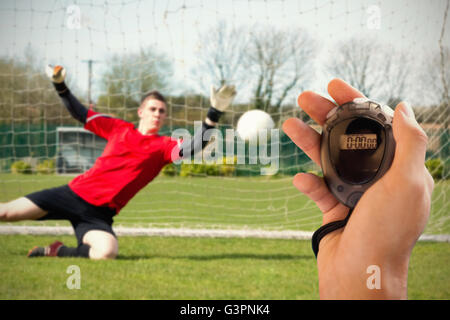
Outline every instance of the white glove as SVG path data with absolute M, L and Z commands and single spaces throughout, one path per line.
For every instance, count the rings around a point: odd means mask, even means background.
M 61 83 L 65 80 L 66 72 L 64 68 L 65 67 L 59 66 L 60 65 L 54 67 L 51 65 L 47 65 L 46 68 L 46 73 L 49 78 L 55 83 Z
M 214 86 L 211 86 L 211 93 L 210 98 L 211 106 L 215 108 L 217 110 L 221 112 L 223 112 L 229 107 L 233 100 L 236 95 L 235 87 L 234 85 L 228 86 L 230 85 L 225 85 L 220 88 L 217 91 Z

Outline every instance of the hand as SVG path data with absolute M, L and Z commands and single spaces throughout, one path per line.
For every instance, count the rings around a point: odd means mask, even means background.
M 51 65 L 47 65 L 46 68 L 46 73 L 49 78 L 55 83 L 60 83 L 64 82 L 66 73 L 65 69 L 61 66 L 58 66 L 60 65 L 54 67 Z
M 220 88 L 217 91 L 214 86 L 211 86 L 210 102 L 211 102 L 212 107 L 221 112 L 224 112 L 229 106 L 232 102 L 234 98 L 236 95 L 235 86 L 233 86 L 225 85 Z
M 427 140 L 426 135 L 415 119 L 412 109 L 405 103 L 400 103 L 395 110 L 393 121 L 393 130 L 396 147 L 393 163 L 387 173 L 364 193 L 354 210 L 346 226 L 328 234 L 321 240 L 317 259 L 318 267 L 320 297 L 333 299 L 352 298 L 359 299 L 382 298 L 394 299 L 407 297 L 407 278 L 409 258 L 414 245 L 424 229 L 429 216 L 431 199 L 434 182 L 424 165 Z M 350 210 L 338 201 L 328 189 L 323 179 L 312 174 L 300 173 L 294 177 L 293 185 L 315 202 L 323 214 L 323 224 L 344 219 Z M 320 165 L 320 134 L 298 119 L 292 118 L 284 121 L 283 130 L 314 162 Z M 313 92 L 305 91 L 298 98 L 298 104 L 316 122 L 321 125 L 325 122 L 327 113 L 336 106 L 335 103 Z M 328 86 L 328 92 L 339 106 L 358 97 L 364 97 L 363 94 L 340 79 L 333 79 Z M 367 272 L 369 265 L 380 267 L 381 288 L 369 290 L 367 281 L 371 274 Z

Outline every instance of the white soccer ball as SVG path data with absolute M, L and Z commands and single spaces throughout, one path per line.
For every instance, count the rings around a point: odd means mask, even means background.
M 274 128 L 275 124 L 273 120 L 269 114 L 261 110 L 251 110 L 244 113 L 239 119 L 237 125 L 237 132 L 240 138 L 244 140 L 257 140 L 260 130 L 265 129 L 267 130 L 267 133 L 270 133 L 270 129 Z

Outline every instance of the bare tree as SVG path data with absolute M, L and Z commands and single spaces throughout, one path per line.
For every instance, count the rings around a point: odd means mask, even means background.
M 215 28 L 200 36 L 198 63 L 193 72 L 197 83 L 202 86 L 204 94 L 211 83 L 219 86 L 225 83 L 232 83 L 236 85 L 240 93 L 244 92 L 250 95 L 255 108 L 266 110 L 271 107 L 279 108 L 295 87 L 297 92 L 310 81 L 313 64 L 313 58 L 317 46 L 311 37 L 304 31 L 300 29 L 281 30 L 270 26 L 259 27 L 232 26 L 220 21 Z
M 136 53 L 132 53 L 124 55 L 114 55 L 109 58 L 107 63 L 108 67 L 102 76 L 100 82 L 104 93 L 98 97 L 97 107 L 107 112 L 111 112 L 119 116 L 128 120 L 136 120 L 136 110 L 140 104 L 140 100 L 143 95 L 152 89 L 165 90 L 168 85 L 168 76 L 171 71 L 171 65 L 169 61 L 160 54 L 156 53 L 153 49 L 149 48 Z
M 391 47 L 388 47 L 370 38 L 353 38 L 336 46 L 332 53 L 330 63 L 326 65 L 327 70 L 332 76 L 341 78 L 348 82 L 367 96 L 381 101 L 394 107 L 403 97 L 409 81 L 408 74 L 410 71 L 410 59 L 405 52 L 400 52 Z
M 197 58 L 196 65 L 192 71 L 196 83 L 205 94 L 209 94 L 209 85 L 214 84 L 217 88 L 227 83 L 232 83 L 241 87 L 245 82 L 246 74 L 244 68 L 243 61 L 248 45 L 248 32 L 246 28 L 242 26 L 237 27 L 230 25 L 223 21 L 219 21 L 215 27 L 206 31 L 205 33 L 199 35 L 200 41 L 197 46 L 197 50 L 196 54 Z
M 448 105 L 450 102 L 449 92 L 448 88 L 449 84 L 448 78 L 449 74 L 447 69 L 449 64 L 448 65 L 449 55 L 448 48 L 445 48 L 443 44 L 444 34 L 445 34 L 447 18 L 450 5 L 450 0 L 447 0 L 447 3 L 444 15 L 443 21 L 440 38 L 438 42 L 440 50 L 440 69 L 441 79 L 443 91 L 443 99 L 444 103 Z
M 448 91 L 446 84 L 450 83 L 450 72 L 444 66 L 450 65 L 450 49 L 447 47 L 443 47 L 442 53 L 436 51 L 426 56 L 425 59 L 423 71 L 420 75 L 426 91 L 430 96 L 429 99 L 434 104 L 439 105 L 445 103 L 447 103 Z
M 74 123 L 72 117 L 67 113 L 47 76 L 44 71 L 44 65 L 37 63 L 43 59 L 36 56 L 36 52 L 30 45 L 25 48 L 23 58 L 15 57 L 0 57 L 0 123 L 7 123 L 18 122 L 38 124 L 41 123 Z M 77 90 L 76 86 L 68 79 L 67 82 L 73 90 Z
M 252 34 L 250 45 L 246 59 L 247 70 L 256 76 L 253 80 L 253 95 L 254 103 L 256 108 L 266 110 L 270 107 L 280 108 L 286 98 L 293 89 L 297 88 L 299 92 L 307 85 L 311 78 L 313 67 L 313 60 L 316 49 L 315 41 L 302 29 L 281 30 L 270 27 L 265 27 Z

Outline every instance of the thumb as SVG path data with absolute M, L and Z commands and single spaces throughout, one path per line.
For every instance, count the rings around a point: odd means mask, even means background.
M 427 145 L 427 136 L 416 120 L 412 109 L 407 102 L 402 102 L 397 105 L 394 113 L 393 124 L 393 132 L 396 145 L 395 155 L 392 166 L 404 170 L 408 170 L 409 173 L 414 171 L 409 170 L 422 170 L 424 165 Z
M 211 85 L 210 88 L 210 97 L 212 97 L 216 94 L 216 90 L 214 85 Z
M 54 77 L 53 76 L 54 69 L 52 65 L 48 64 L 47 66 L 46 64 L 45 71 L 46 75 L 50 78 Z

